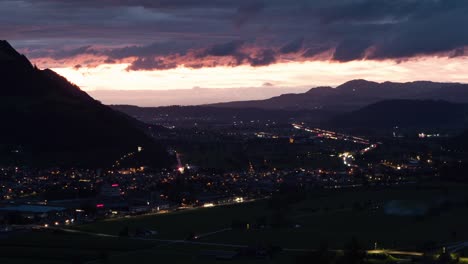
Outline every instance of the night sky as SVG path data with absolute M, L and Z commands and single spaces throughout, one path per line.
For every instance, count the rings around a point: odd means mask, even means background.
M 189 89 L 193 87 L 221 88 L 242 87 L 312 87 L 316 85 L 336 85 L 349 79 L 360 78 L 379 81 L 391 80 L 396 81 L 427 80 L 468 82 L 466 48 L 468 41 L 468 0 L 304 0 L 300 1 L 280 0 L 259 1 L 255 0 L 101 0 L 27 0 L 19 1 L 1 0 L 0 5 L 0 38 L 9 41 L 41 68 L 51 67 L 87 90 L 136 90 Z

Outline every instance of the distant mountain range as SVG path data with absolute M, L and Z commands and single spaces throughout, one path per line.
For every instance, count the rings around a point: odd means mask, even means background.
M 383 100 L 398 99 L 427 100 L 444 100 L 449 102 L 464 103 L 468 103 L 468 85 L 456 83 L 438 83 L 425 81 L 421 81 L 404 83 L 386 82 L 380 83 L 363 80 L 352 80 L 341 85 L 335 88 L 329 87 L 321 87 L 313 88 L 304 93 L 296 94 L 286 94 L 264 100 L 246 101 L 212 104 L 208 105 L 215 107 L 240 108 L 281 109 L 293 110 L 304 109 L 321 109 L 335 111 L 352 111 Z
M 440 83 L 421 81 L 404 83 L 386 82 L 380 83 L 363 80 L 352 80 L 335 88 L 329 87 L 318 87 L 301 94 L 286 94 L 264 100 L 211 104 L 210 107 L 234 109 L 253 108 L 268 110 L 287 110 L 296 112 L 310 110 L 321 110 L 326 113 L 335 113 L 335 117 L 326 116 L 329 120 L 321 119 L 319 125 L 338 128 L 367 129 L 390 129 L 394 127 L 421 129 L 426 128 L 452 130 L 459 131 L 468 128 L 468 84 L 452 83 Z
M 387 129 L 397 126 L 405 128 L 439 128 L 460 130 L 467 127 L 468 117 L 468 85 L 456 83 L 439 83 L 424 81 L 401 83 L 388 82 L 380 83 L 363 80 L 352 80 L 335 88 L 327 87 L 319 87 L 311 89 L 305 93 L 281 95 L 264 100 L 244 101 L 196 106 L 148 107 L 120 106 L 114 104 L 113 108 L 148 123 L 173 122 L 181 123 L 184 119 L 188 125 L 202 121 L 208 123 L 256 120 L 270 120 L 280 122 L 304 121 L 312 124 L 340 128 L 354 128 Z
M 439 100 L 424 100 L 392 99 L 377 102 L 352 111 L 335 112 L 317 109 L 313 110 L 292 110 L 270 109 L 217 107 L 209 106 L 182 106 L 160 107 L 142 107 L 123 105 L 116 105 L 110 106 L 116 110 L 121 111 L 146 123 L 153 124 L 172 124 L 178 126 L 211 125 L 230 124 L 242 122 L 247 124 L 258 120 L 267 123 L 267 121 L 275 122 L 279 124 L 286 124 L 294 122 L 305 122 L 310 125 L 334 128 L 350 129 L 363 131 L 384 130 L 388 132 L 397 127 L 404 129 L 427 129 L 427 131 L 461 131 L 468 128 L 468 104 L 460 103 L 455 103 Z
M 136 152 L 139 145 L 146 150 L 140 154 L 141 161 L 157 166 L 165 166 L 169 164 L 169 159 L 164 148 L 160 146 L 138 126 L 144 127 L 140 122 L 121 113 L 117 112 L 95 100 L 62 77 L 50 70 L 41 70 L 32 65 L 26 57 L 20 54 L 5 41 L 0 41 L 0 121 L 2 125 L 0 132 L 0 163 L 12 164 L 14 163 L 29 164 L 33 166 L 109 166 L 117 159 L 128 152 Z

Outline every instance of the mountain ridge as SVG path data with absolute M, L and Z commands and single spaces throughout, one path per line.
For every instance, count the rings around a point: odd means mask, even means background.
M 212 104 L 206 106 L 240 108 L 248 107 L 252 108 L 273 109 L 322 109 L 348 111 L 356 110 L 366 105 L 389 99 L 417 99 L 421 100 L 426 99 L 443 100 L 468 103 L 468 84 L 454 83 L 441 83 L 426 81 L 418 81 L 402 83 L 394 82 L 373 82 L 361 79 L 346 82 L 340 85 L 335 88 L 323 86 L 311 89 L 305 93 L 297 94 L 286 94 L 268 99 L 264 100 L 242 101 Z
M 140 123 L 132 118 L 103 105 L 63 77 L 49 69 L 41 70 L 31 64 L 27 58 L 15 51 L 7 41 L 1 41 L 0 46 L 0 85 L 0 119 L 4 124 L 8 124 L 7 128 L 0 130 L 0 154 L 4 163 L 11 164 L 28 164 L 32 166 L 89 166 L 104 167 L 109 166 L 122 155 L 137 150 L 138 145 L 144 147 L 148 152 L 140 155 L 141 161 L 157 166 L 165 166 L 169 164 L 169 159 L 164 148 L 158 144 L 144 131 L 139 128 Z

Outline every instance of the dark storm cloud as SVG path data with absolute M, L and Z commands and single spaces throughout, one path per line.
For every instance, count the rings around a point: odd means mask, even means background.
M 177 67 L 176 63 L 170 62 L 165 62 L 165 61 L 161 59 L 143 58 L 139 58 L 131 64 L 128 68 L 128 70 L 148 70 L 155 69 L 162 70 L 171 69 Z
M 265 49 L 267 50 L 263 50 L 253 57 L 249 57 L 248 60 L 250 65 L 253 66 L 264 66 L 272 64 L 276 62 L 277 60 L 275 51 L 271 49 Z
M 234 21 L 236 26 L 239 27 L 246 23 L 247 21 L 256 15 L 261 12 L 261 10 L 265 8 L 265 3 L 261 2 L 252 1 L 251 3 L 245 4 L 239 7 L 237 10 Z
M 175 8 L 198 7 L 228 6 L 237 6 L 237 4 L 232 1 L 220 0 L 206 0 L 202 1 L 196 0 L 102 0 L 98 1 L 94 0 L 80 0 L 79 2 L 81 5 L 102 7 L 107 6 L 141 6 L 150 8 Z M 76 5 L 77 0 L 44 0 L 41 2 L 46 2 Z M 237 3 L 247 3 L 252 2 L 252 0 L 238 0 Z
M 122 59 L 130 57 L 144 57 L 161 55 L 174 54 L 185 54 L 188 49 L 196 47 L 196 43 L 188 43 L 166 42 L 161 43 L 155 43 L 148 45 L 144 46 L 140 46 L 134 45 L 121 48 L 112 49 L 101 52 L 113 59 Z
M 298 39 L 293 41 L 281 47 L 280 52 L 284 54 L 298 52 L 302 49 L 304 41 L 304 38 L 300 38 Z
M 425 5 L 435 1 L 430 0 L 426 1 L 414 0 L 362 0 L 360 1 L 340 1 L 344 3 L 332 5 L 325 7 L 320 10 L 320 21 L 324 23 L 349 22 L 352 21 L 358 22 L 359 21 L 379 21 L 398 19 L 402 19 L 412 15 L 420 8 L 425 8 Z
M 399 28 L 387 36 L 381 38 L 386 40 L 379 43 L 375 40 L 377 44 L 375 52 L 371 58 L 394 58 L 409 57 L 421 54 L 431 54 L 450 51 L 467 46 L 468 42 L 468 16 L 466 16 L 468 9 L 468 0 L 466 4 L 442 13 L 432 14 L 431 16 L 421 17 L 418 21 L 406 22 Z
M 208 48 L 203 52 L 199 55 L 203 57 L 206 56 L 230 56 L 238 54 L 240 52 L 240 48 L 244 45 L 245 42 L 240 40 L 236 40 L 234 41 L 230 41 L 230 42 L 213 45 L 213 46 Z
M 272 49 L 256 49 L 253 43 L 249 44 L 241 40 L 237 40 L 224 43 L 215 44 L 207 48 L 201 49 L 192 49 L 182 53 L 174 53 L 170 55 L 164 56 L 160 54 L 153 53 L 143 57 L 140 57 L 127 68 L 131 70 L 171 69 L 183 64 L 187 67 L 192 68 L 212 67 L 221 66 L 237 66 L 245 64 L 253 66 L 264 66 L 272 64 L 276 62 L 279 55 L 279 51 Z
M 72 67 L 77 70 L 85 65 L 89 67 L 93 66 L 97 66 L 104 60 L 109 60 L 104 58 L 98 59 L 98 56 L 102 53 L 94 48 L 90 45 L 75 48 L 57 49 L 50 49 L 49 47 L 39 48 L 29 48 L 25 50 L 20 50 L 20 52 L 27 54 L 28 58 L 33 59 L 41 59 L 42 62 L 44 58 L 49 60 L 53 60 L 57 62 L 52 64 L 54 66 L 60 65 L 59 61 L 71 61 L 67 66 Z M 81 58 L 78 60 L 72 60 L 75 58 Z M 52 67 L 51 65 L 46 67 Z
M 324 45 L 319 45 L 317 46 L 309 47 L 305 49 L 305 52 L 301 55 L 305 58 L 311 58 L 316 56 L 320 54 L 321 53 L 325 52 L 330 49 L 330 46 Z
M 329 54 L 328 58 L 337 61 L 394 59 L 398 60 L 423 55 L 444 55 L 449 57 L 466 56 L 464 47 L 468 45 L 468 0 L 275 0 L 264 1 L 256 0 L 104 0 L 100 1 L 90 0 L 7 0 L 0 2 L 0 38 L 6 38 L 32 58 L 49 58 L 57 60 L 64 60 L 82 55 L 100 56 L 109 63 L 117 62 L 130 58 L 135 59 L 128 70 L 151 69 L 168 69 L 182 64 L 191 67 L 211 67 L 221 65 L 234 66 L 244 64 L 261 66 L 286 60 L 311 60 L 323 53 Z
M 51 58 L 59 60 L 67 58 L 74 57 L 80 55 L 88 54 L 93 55 L 97 55 L 99 52 L 93 49 L 91 45 L 86 45 L 88 46 L 84 46 L 72 49 L 64 50 L 59 50 L 53 51 L 55 50 L 44 52 L 43 56 L 44 55 L 51 57 Z M 37 58 L 40 54 L 34 54 Z
M 352 1 L 344 5 L 322 10 L 321 22 L 328 24 L 330 28 L 339 28 L 346 32 L 343 39 L 337 38 L 336 51 L 333 58 L 340 61 L 347 61 L 357 59 L 395 59 L 449 52 L 468 45 L 468 28 L 464 26 L 468 23 L 468 1 L 456 0 L 430 0 L 426 1 L 406 0 L 389 0 L 375 1 L 367 0 L 365 1 Z
M 347 61 L 358 60 L 364 57 L 366 50 L 371 46 L 372 42 L 371 40 L 364 37 L 357 37 L 344 40 L 336 46 L 335 51 L 333 55 L 333 59 L 339 61 Z

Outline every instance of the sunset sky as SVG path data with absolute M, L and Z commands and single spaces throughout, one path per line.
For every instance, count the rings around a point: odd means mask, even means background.
M 304 89 L 321 85 L 337 85 L 351 79 L 359 78 L 377 81 L 399 81 L 428 80 L 450 82 L 468 82 L 468 59 L 465 47 L 468 43 L 468 1 L 460 0 L 238 0 L 82 0 L 1 0 L 0 5 L 0 39 L 6 39 L 41 68 L 52 68 L 87 91 L 132 90 L 161 90 L 203 88 L 246 88 L 261 87 L 265 89 L 281 88 L 285 91 L 298 88 Z

